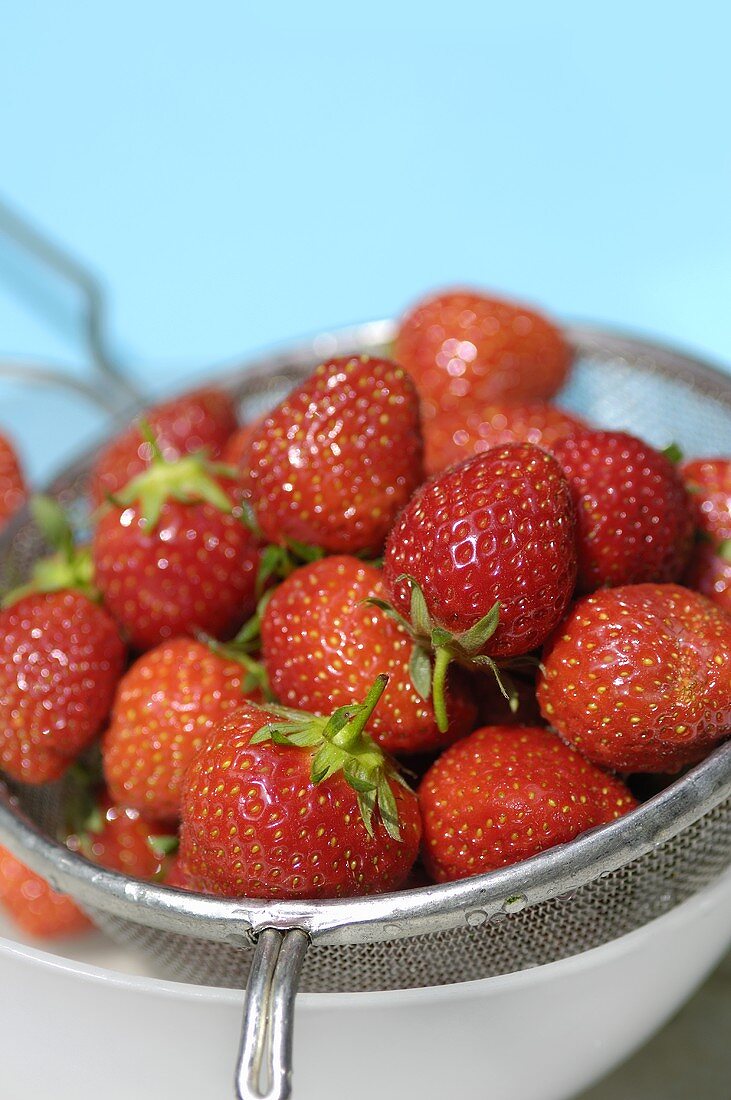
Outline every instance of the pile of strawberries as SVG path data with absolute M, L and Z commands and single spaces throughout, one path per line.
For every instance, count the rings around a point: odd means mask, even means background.
M 31 503 L 53 553 L 37 563 L 26 585 L 7 595 L 0 617 L 0 766 L 11 780 L 34 784 L 72 777 L 64 841 L 90 859 L 133 875 L 222 896 L 279 899 L 353 896 L 475 875 L 524 859 L 632 810 L 637 773 L 669 776 L 698 761 L 731 732 L 731 458 L 721 456 L 684 463 L 623 432 L 599 430 L 550 403 L 571 370 L 571 352 L 558 328 L 531 310 L 471 292 L 450 292 L 425 300 L 402 320 L 390 359 L 361 356 L 329 360 L 264 418 L 240 428 L 227 395 L 205 388 L 151 409 L 101 454 L 89 482 L 93 534 L 79 546 L 59 509 L 43 497 Z M 0 857 L 0 899 L 33 933 L 61 933 L 86 919 L 7 852 Z M 0 445 L 0 521 L 20 506 L 26 495 L 16 457 L 4 440 Z

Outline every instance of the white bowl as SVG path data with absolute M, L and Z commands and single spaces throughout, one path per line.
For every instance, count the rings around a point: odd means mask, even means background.
M 295 1100 L 386 1100 L 422 1099 L 565 1100 L 590 1085 L 650 1038 L 703 980 L 731 943 L 731 870 L 718 881 L 666 915 L 628 935 L 581 955 L 520 973 L 444 987 L 380 993 L 302 994 L 297 999 L 295 1038 Z M 98 937 L 66 944 L 67 959 L 7 938 L 0 939 L 0 978 L 5 1006 L 0 1034 L 0 1091 L 3 1098 L 73 1100 L 94 1095 L 110 1100 L 230 1100 L 243 1003 L 241 991 L 194 986 L 90 964 L 89 958 L 134 972 L 141 962 Z

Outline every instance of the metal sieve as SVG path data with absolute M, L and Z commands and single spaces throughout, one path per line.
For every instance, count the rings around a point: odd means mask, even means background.
M 52 839 L 62 800 L 58 785 L 45 789 L 0 786 L 0 841 L 58 888 L 72 895 L 114 939 L 146 951 L 170 976 L 201 984 L 247 987 L 242 1043 L 236 1073 L 236 1095 L 242 1100 L 281 1100 L 290 1095 L 293 1007 L 297 988 L 317 992 L 397 989 L 444 985 L 524 970 L 586 951 L 623 935 L 664 914 L 711 882 L 731 863 L 731 741 L 627 816 L 517 865 L 461 882 L 362 899 L 291 903 L 219 899 L 148 884 L 96 867 Z M 731 452 L 731 378 L 697 360 L 658 345 L 586 327 L 570 326 L 565 330 L 577 353 L 575 372 L 561 403 L 602 425 L 627 428 L 660 447 L 676 441 L 687 455 Z M 386 351 L 395 327 L 389 322 L 379 322 L 326 334 L 263 358 L 216 371 L 215 381 L 237 397 L 244 419 L 259 415 L 327 355 Z M 0 590 L 23 579 L 43 547 L 26 511 L 0 537 Z M 86 481 L 94 454 L 87 454 L 59 477 L 49 489 L 83 523 Z

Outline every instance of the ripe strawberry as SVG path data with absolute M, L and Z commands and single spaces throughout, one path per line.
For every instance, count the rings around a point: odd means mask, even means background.
M 363 697 L 379 672 L 389 674 L 389 685 L 366 730 L 389 753 L 421 752 L 440 747 L 468 733 L 475 726 L 476 710 L 470 687 L 458 669 L 447 687 L 448 732 L 439 732 L 432 703 L 422 698 L 412 682 L 413 641 L 405 630 L 366 600 L 385 596 L 381 571 L 352 557 L 333 556 L 299 568 L 273 592 L 262 615 L 261 630 L 264 663 L 273 692 L 284 704 L 323 715 Z
M 41 877 L 16 858 L 4 848 L 0 848 L 0 903 L 17 925 L 26 932 L 35 937 L 45 939 L 57 938 L 77 934 L 92 928 L 91 922 L 70 897 L 57 892 Z
M 537 697 L 543 714 L 560 735 L 596 764 L 623 771 L 670 772 L 702 758 L 718 742 L 731 733 L 731 618 L 701 595 L 679 586 L 646 584 L 603 590 L 580 600 L 546 646 Z
M 25 501 L 27 494 L 23 475 L 17 455 L 10 441 L 0 434 L 0 529 L 15 514 Z
M 684 576 L 684 583 L 689 587 L 701 593 L 731 615 L 731 540 L 725 540 L 720 544 L 719 552 L 715 552 L 713 545 L 700 542 L 694 548 L 690 564 Z
M 164 885 L 173 888 L 184 890 L 190 890 L 187 875 L 181 863 L 179 854 L 175 854 L 170 861 L 164 879 Z
M 145 418 L 165 459 L 169 461 L 204 450 L 210 459 L 218 458 L 237 425 L 234 403 L 228 395 L 214 388 L 204 388 L 180 396 L 155 406 L 145 412 Z M 91 474 L 89 490 L 94 504 L 100 504 L 110 496 L 118 493 L 134 478 L 148 468 L 153 456 L 153 448 L 140 429 L 139 424 L 135 421 L 102 451 Z
M 731 459 L 715 458 L 701 458 L 684 463 L 680 470 L 686 484 L 697 530 L 697 538 L 683 582 L 701 592 L 727 611 L 731 612 Z
M 588 431 L 556 444 L 552 450 L 569 483 L 577 514 L 578 588 L 580 592 L 590 592 L 603 586 L 677 581 L 683 573 L 691 548 L 693 523 L 687 494 L 677 469 L 667 457 L 639 439 L 622 432 L 604 431 Z
M 169 829 L 162 823 L 153 823 L 144 819 L 136 809 L 116 805 L 104 795 L 91 816 L 84 824 L 83 830 L 69 837 L 66 843 L 71 850 L 80 852 L 92 862 L 135 878 L 151 881 L 165 879 L 168 862 L 167 854 L 172 847 L 177 847 L 177 839 L 169 835 Z
M 252 434 L 243 464 L 248 467 L 253 507 L 263 534 L 272 543 L 285 544 L 289 541 L 316 546 L 333 553 L 379 552 L 395 517 L 423 478 L 422 449 L 417 397 L 410 379 L 401 368 L 384 359 L 359 356 L 328 361 L 266 417 Z
M 112 618 L 81 593 L 69 591 L 27 595 L 0 613 L 0 767 L 15 779 L 30 783 L 42 783 L 59 777 L 78 754 L 93 740 L 107 717 L 124 662 L 124 648 Z
M 412 376 L 422 400 L 422 415 L 426 421 L 440 412 L 463 406 L 474 408 L 495 403 L 535 402 L 550 399 L 566 380 L 573 353 L 559 330 L 541 314 L 520 305 L 466 290 L 452 290 L 421 300 L 402 320 L 395 342 L 394 357 Z
M 261 427 L 263 417 L 253 422 L 243 425 L 230 437 L 222 453 L 222 461 L 227 464 L 238 469 L 245 470 L 248 459 L 249 445 L 254 435 Z
M 182 778 L 187 767 L 212 728 L 245 699 L 244 684 L 248 674 L 240 662 L 226 655 L 225 646 L 220 654 L 202 643 L 189 638 L 178 638 L 160 645 L 138 659 L 119 683 L 108 729 L 102 743 L 104 775 L 113 801 L 138 809 L 146 817 L 155 820 L 176 820 L 179 815 Z
M 680 467 L 680 472 L 690 493 L 690 500 L 695 522 L 698 529 L 715 546 L 731 539 L 731 458 L 701 458 L 686 462 Z
M 389 891 L 399 887 L 406 879 L 418 853 L 420 824 L 416 795 L 404 785 L 387 758 L 363 730 L 388 678 L 380 676 L 363 704 L 337 709 L 330 720 L 275 707 L 263 710 L 248 704 L 233 713 L 213 732 L 187 772 L 183 797 L 180 857 L 185 877 L 191 889 L 234 897 L 262 897 L 267 899 L 344 897 Z
M 551 451 L 556 443 L 586 429 L 587 425 L 577 417 L 551 404 L 543 402 L 528 404 L 494 404 L 488 407 L 479 406 L 466 409 L 458 405 L 455 409 L 435 416 L 424 422 L 425 469 L 429 475 L 441 472 L 449 467 L 494 447 L 510 443 L 527 442 Z
M 203 631 L 216 637 L 229 637 L 254 610 L 256 577 L 260 554 L 258 541 L 242 520 L 243 489 L 226 468 L 208 464 L 201 456 L 191 456 L 168 464 L 159 455 L 148 470 L 132 481 L 100 517 L 92 546 L 96 582 L 111 613 L 119 620 L 135 648 L 146 649 L 175 636 Z
M 530 444 L 512 444 L 485 452 L 426 483 L 414 496 L 389 535 L 384 560 L 384 579 L 395 609 L 410 617 L 415 633 L 431 644 L 435 652 L 434 697 L 441 729 L 440 684 L 450 659 L 492 667 L 493 659 L 520 656 L 537 647 L 561 619 L 573 592 L 575 573 L 574 516 L 568 487 L 554 458 Z
M 435 882 L 451 881 L 486 872 L 524 860 L 558 844 L 565 843 L 586 830 L 619 817 L 638 803 L 620 780 L 601 771 L 559 740 L 552 732 L 541 728 L 495 726 L 483 727 L 445 751 L 424 777 L 418 791 L 423 823 L 423 859 Z

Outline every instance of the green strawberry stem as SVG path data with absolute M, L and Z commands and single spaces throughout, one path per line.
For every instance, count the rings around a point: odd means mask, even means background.
M 727 539 L 720 542 L 718 548 L 718 553 L 722 560 L 728 563 L 731 563 L 731 539 Z
M 36 496 L 31 499 L 30 509 L 36 525 L 47 544 L 57 551 L 52 555 L 38 560 L 34 565 L 28 582 L 9 591 L 2 599 L 2 607 L 8 607 L 29 595 L 70 590 L 78 591 L 94 602 L 100 601 L 101 597 L 94 584 L 93 565 L 89 547 L 75 547 L 74 534 L 68 519 L 58 502 L 47 496 Z
M 445 648 L 438 648 L 435 652 L 432 683 L 432 698 L 438 729 L 442 732 L 446 732 L 448 728 L 448 717 L 445 691 L 447 673 L 452 660 L 449 650 Z
M 361 737 L 370 718 L 388 683 L 389 677 L 384 674 L 380 674 L 370 689 L 363 703 L 356 708 L 355 716 L 340 730 L 332 736 L 332 744 L 336 745 L 343 749 L 347 749 L 356 744 Z

